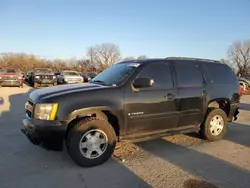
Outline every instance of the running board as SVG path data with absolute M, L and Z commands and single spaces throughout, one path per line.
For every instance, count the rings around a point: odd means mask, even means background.
M 164 132 L 160 132 L 148 134 L 138 135 L 133 135 L 127 136 L 123 138 L 121 138 L 121 141 L 138 142 L 150 140 L 160 138 L 166 136 L 168 136 L 180 134 L 185 134 L 194 132 L 198 132 L 200 129 L 200 127 L 188 127 L 190 128 L 180 129 L 172 130 L 168 130 Z

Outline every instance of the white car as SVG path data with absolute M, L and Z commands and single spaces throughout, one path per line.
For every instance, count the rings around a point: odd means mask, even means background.
M 61 74 L 57 76 L 57 83 L 60 84 L 68 84 L 83 83 L 83 78 L 75 71 L 64 71 L 60 73 Z

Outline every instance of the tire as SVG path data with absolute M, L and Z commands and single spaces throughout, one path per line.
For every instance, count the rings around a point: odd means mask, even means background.
M 106 121 L 101 119 L 95 118 L 87 118 L 77 122 L 75 126 L 72 128 L 68 134 L 66 142 L 69 154 L 75 163 L 83 167 L 93 167 L 105 163 L 112 155 L 114 151 L 116 144 L 116 136 L 113 127 Z M 89 146 L 91 149 L 87 148 L 87 144 L 92 142 L 97 143 L 97 146 L 93 144 L 93 147 Z M 80 149 L 80 143 L 85 143 L 83 149 Z M 96 135 L 98 131 L 99 136 Z M 105 143 L 100 144 L 101 141 Z M 97 138 L 98 142 L 95 142 Z M 99 152 L 96 151 L 99 150 Z
M 226 114 L 222 109 L 214 108 L 209 108 L 207 112 L 206 116 L 203 123 L 202 122 L 201 128 L 199 132 L 202 137 L 209 141 L 216 141 L 222 139 L 225 135 L 227 131 L 228 123 L 228 119 Z M 216 126 L 215 124 L 214 128 L 211 128 L 211 122 L 212 120 L 215 121 Z M 216 123 L 217 121 L 221 123 Z M 218 131 L 219 130 L 221 131 Z
M 38 88 L 38 83 L 35 83 L 34 81 L 34 88 Z
M 23 88 L 23 82 L 19 87 L 19 88 Z

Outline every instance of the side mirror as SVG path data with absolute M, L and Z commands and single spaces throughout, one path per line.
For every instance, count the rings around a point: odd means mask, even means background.
M 154 83 L 154 80 L 149 78 L 138 78 L 134 80 L 133 85 L 135 88 L 143 88 L 152 87 Z

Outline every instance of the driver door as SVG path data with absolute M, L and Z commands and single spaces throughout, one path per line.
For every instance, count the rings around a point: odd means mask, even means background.
M 145 134 L 153 132 L 159 132 L 164 131 L 168 129 L 174 128 L 178 126 L 178 121 L 179 117 L 177 95 L 176 88 L 174 87 L 171 70 L 170 64 L 167 62 L 155 62 L 144 66 L 136 77 L 137 78 L 150 78 L 154 80 L 153 86 L 146 88 L 140 88 L 138 92 L 129 87 L 126 93 L 125 99 L 126 101 L 126 105 L 125 109 L 127 118 L 127 134 L 133 134 L 131 135 L 141 134 Z

